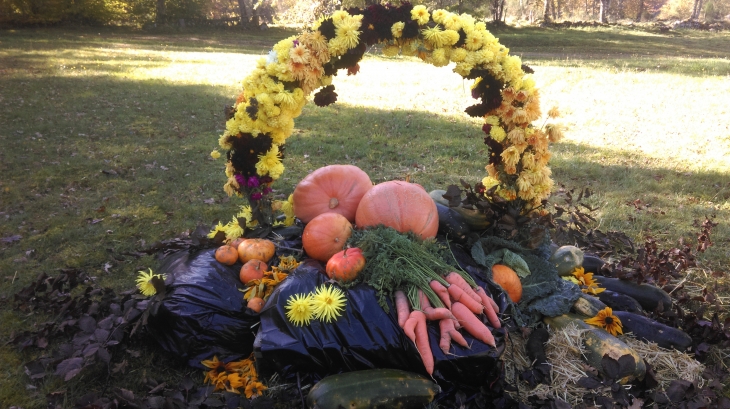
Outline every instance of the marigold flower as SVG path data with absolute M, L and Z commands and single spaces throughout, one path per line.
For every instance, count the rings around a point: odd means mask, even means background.
M 619 318 L 613 315 L 611 307 L 607 307 L 602 310 L 598 312 L 596 316 L 592 318 L 584 320 L 587 323 L 604 329 L 612 335 L 623 334 L 622 324 Z

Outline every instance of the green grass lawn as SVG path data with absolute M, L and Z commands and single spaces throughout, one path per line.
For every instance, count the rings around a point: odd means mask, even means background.
M 0 296 L 8 298 L 0 310 L 2 343 L 15 331 L 27 328 L 48 318 L 11 311 L 12 295 L 43 271 L 52 275 L 62 268 L 80 268 L 115 290 L 132 289 L 137 270 L 156 267 L 156 259 L 128 255 L 157 241 L 178 236 L 200 225 L 228 219 L 240 203 L 222 192 L 224 162 L 210 157 L 224 126 L 224 105 L 233 103 L 241 81 L 275 42 L 297 32 L 275 29 L 262 32 L 194 32 L 158 34 L 114 30 L 32 29 L 0 32 L 0 239 Z M 554 146 L 551 164 L 555 181 L 569 189 L 591 187 L 600 230 L 622 230 L 640 243 L 648 232 L 669 247 L 682 238 L 692 243 L 698 230 L 692 223 L 713 215 L 720 224 L 713 233 L 714 246 L 700 258 L 700 267 L 688 277 L 688 283 L 699 282 L 711 272 L 727 272 L 730 265 L 730 93 L 730 33 L 686 32 L 656 33 L 615 28 L 559 30 L 511 27 L 495 33 L 502 43 L 534 69 L 544 112 L 557 105 L 567 130 L 565 139 Z M 273 186 L 278 194 L 286 197 L 303 176 L 322 165 L 344 162 L 362 167 L 376 182 L 409 176 L 430 191 L 460 181 L 481 181 L 487 160 L 481 124 L 462 113 L 471 102 L 469 86 L 447 68 L 435 68 L 409 58 L 387 58 L 369 52 L 356 76 L 340 75 L 334 79 L 339 102 L 326 108 L 307 105 L 287 146 L 286 174 Z M 0 402 L 3 406 L 44 407 L 46 394 L 67 387 L 55 379 L 28 390 L 21 363 L 39 354 L 0 345 Z M 181 371 L 156 363 L 166 358 L 153 348 L 136 360 L 136 371 L 175 377 Z M 136 375 L 107 381 L 134 390 Z M 73 381 L 69 395 L 81 394 L 85 379 Z

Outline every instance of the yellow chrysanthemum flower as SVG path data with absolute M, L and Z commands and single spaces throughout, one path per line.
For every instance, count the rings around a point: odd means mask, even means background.
M 422 5 L 416 5 L 411 11 L 411 19 L 417 21 L 418 25 L 423 25 L 427 24 L 430 18 L 430 15 L 426 7 Z
M 453 49 L 450 55 L 450 57 L 451 61 L 456 62 L 460 62 L 464 61 L 467 55 L 467 51 L 464 49 L 460 47 Z
M 487 176 L 482 179 L 482 183 L 484 186 L 486 190 L 488 190 L 497 185 L 500 183 L 499 180 L 494 178 L 490 176 Z
M 220 158 L 221 154 L 218 150 L 213 150 L 210 154 L 210 155 L 213 159 L 217 159 Z
M 312 297 L 312 304 L 315 317 L 329 323 L 334 319 L 337 319 L 340 315 L 345 306 L 346 302 L 345 296 L 341 289 L 331 285 L 322 285 L 317 289 Z
M 165 279 L 165 276 L 160 274 L 154 274 L 150 267 L 148 273 L 142 270 L 138 272 L 139 274 L 136 280 L 137 287 L 143 295 L 147 296 L 151 296 L 156 295 L 157 291 L 152 281 L 155 278 L 163 280 Z
M 277 145 L 273 145 L 267 153 L 263 155 L 259 155 L 259 160 L 256 165 L 256 168 L 259 175 L 265 175 L 269 173 L 271 169 L 281 164 L 281 161 L 279 149 Z
M 433 11 L 433 12 L 431 16 L 432 20 L 438 24 L 442 24 L 444 20 L 445 17 L 450 14 L 447 10 L 440 9 Z
M 556 118 L 561 116 L 559 109 L 555 106 L 548 111 L 548 117 L 551 118 Z
M 435 48 L 440 48 L 454 43 L 449 43 L 450 36 L 437 25 L 433 27 L 422 30 L 421 32 L 426 43 L 430 45 Z
M 289 321 L 298 326 L 308 325 L 314 316 L 314 312 L 311 293 L 307 295 L 301 294 L 292 294 L 287 301 L 286 310 L 287 310 L 286 314 Z
M 357 24 L 353 23 L 339 27 L 336 32 L 337 34 L 337 38 L 341 38 L 344 46 L 349 50 L 358 46 L 359 40 L 360 31 L 357 30 L 360 26 L 359 21 Z
M 520 157 L 520 153 L 518 149 L 514 146 L 510 146 L 501 153 L 501 157 L 506 166 L 514 167 L 519 163 Z
M 400 38 L 402 37 L 402 33 L 405 26 L 405 22 L 397 22 L 393 24 L 391 28 L 391 32 L 394 38 Z
M 231 222 L 227 223 L 224 228 L 225 235 L 227 240 L 233 240 L 242 236 L 243 236 L 245 226 L 241 226 L 237 218 L 234 216 Z
M 490 133 L 491 138 L 500 143 L 504 140 L 506 136 L 506 132 L 505 131 L 502 127 L 498 126 L 492 126 Z
M 609 333 L 614 336 L 619 334 L 623 334 L 622 324 L 619 318 L 613 315 L 611 307 L 607 307 L 602 310 L 598 312 L 596 316 L 592 318 L 584 320 L 588 324 L 600 327 L 604 329 Z

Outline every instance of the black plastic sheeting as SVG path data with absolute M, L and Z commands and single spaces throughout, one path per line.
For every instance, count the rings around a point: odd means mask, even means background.
M 335 373 L 375 368 L 389 368 L 406 370 L 428 376 L 416 347 L 398 326 L 395 309 L 391 306 L 389 315 L 378 305 L 376 291 L 364 283 L 344 290 L 347 301 L 345 311 L 338 319 L 328 323 L 313 320 L 308 326 L 296 326 L 288 321 L 285 307 L 290 295 L 312 293 L 318 286 L 328 281 L 321 264 L 311 259 L 304 263 L 276 289 L 261 312 L 261 327 L 255 342 L 255 356 L 260 373 L 267 376 L 277 372 L 285 376 L 295 373 L 305 373 L 316 379 Z M 466 348 L 453 344 L 447 356 L 439 347 L 439 331 L 437 322 L 429 322 L 428 327 L 430 344 L 435 363 L 433 378 L 443 387 L 455 384 L 478 387 L 499 376 L 499 357 L 504 349 L 504 329 L 494 330 L 497 347 L 491 347 L 463 333 L 471 348 Z
M 201 361 L 216 356 L 220 358 L 225 357 L 227 361 L 244 359 L 251 353 L 259 319 L 258 314 L 247 308 L 243 293 L 238 290 L 244 288 L 239 279 L 240 263 L 230 266 L 223 265 L 214 259 L 215 248 L 194 253 L 183 251 L 171 254 L 164 259 L 157 272 L 167 275 L 166 295 L 158 307 L 153 312 L 148 319 L 147 328 L 163 349 L 187 361 L 190 366 L 203 368 Z
M 247 309 L 238 275 L 240 264 L 225 266 L 215 260 L 213 248 L 195 253 L 179 252 L 166 257 L 157 272 L 168 275 L 166 295 L 149 318 L 147 328 L 163 349 L 187 361 L 190 366 L 202 368 L 201 361 L 216 356 L 224 362 L 246 358 L 253 350 L 260 375 L 266 377 L 278 373 L 286 377 L 302 374 L 314 380 L 336 373 L 373 368 L 402 369 L 427 375 L 415 346 L 398 325 L 394 307 L 387 314 L 378 304 L 375 291 L 365 283 L 343 291 L 348 301 L 341 317 L 329 323 L 313 320 L 306 326 L 295 326 L 286 318 L 286 302 L 292 294 L 307 294 L 328 281 L 321 263 L 307 259 L 278 286 L 259 315 Z M 491 347 L 461 331 L 471 348 L 465 348 L 453 343 L 448 355 L 439 348 L 439 331 L 437 322 L 428 322 L 429 339 L 435 363 L 433 378 L 444 388 L 457 385 L 480 387 L 500 376 L 499 357 L 504 349 L 505 329 L 492 330 L 498 347 Z M 479 269 L 464 252 L 454 252 L 462 265 L 488 293 L 493 293 L 502 311 L 510 307 L 505 295 L 483 281 Z

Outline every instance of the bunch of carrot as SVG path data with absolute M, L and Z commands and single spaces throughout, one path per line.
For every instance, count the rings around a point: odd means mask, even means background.
M 497 305 L 486 293 L 483 288 L 475 284 L 471 277 L 455 272 L 451 272 L 444 277 L 438 277 L 428 282 L 428 291 L 411 284 L 406 290 L 394 291 L 394 300 L 399 325 L 416 346 L 428 373 L 432 374 L 434 367 L 434 359 L 431 351 L 426 321 L 438 321 L 440 332 L 439 347 L 447 355 L 453 341 L 464 347 L 469 348 L 467 341 L 458 330 L 462 328 L 474 338 L 488 345 L 495 346 L 495 340 L 490 330 L 478 316 L 484 313 L 491 327 L 500 328 L 501 324 L 497 315 L 499 309 Z M 429 294 L 436 294 L 435 303 Z

